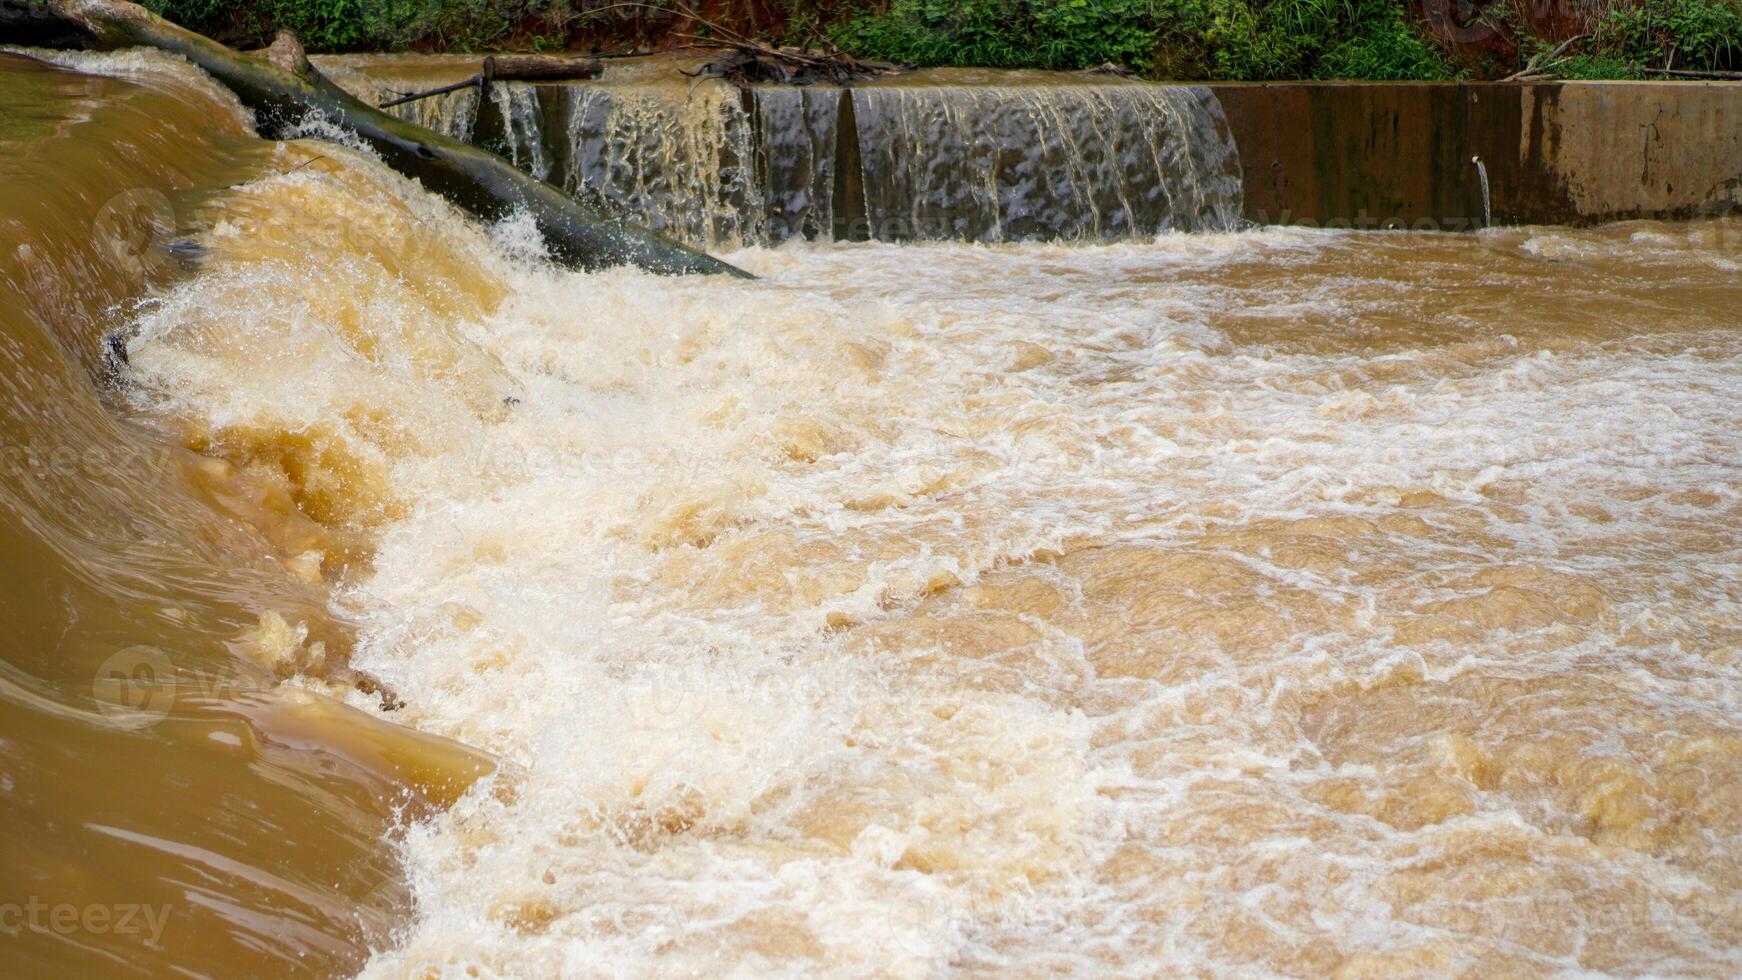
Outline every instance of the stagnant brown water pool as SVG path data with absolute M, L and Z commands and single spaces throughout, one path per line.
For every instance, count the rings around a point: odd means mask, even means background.
M 553 270 L 521 224 L 478 227 L 360 153 L 316 141 L 260 142 L 234 104 L 185 67 L 130 54 L 60 69 L 0 56 L 0 291 L 5 664 L 0 670 L 0 965 L 10 974 L 488 976 L 789 975 L 1732 975 L 1742 969 L 1742 223 L 1651 224 L 1434 236 L 1264 230 L 1108 246 L 814 245 L 733 253 L 754 283 Z

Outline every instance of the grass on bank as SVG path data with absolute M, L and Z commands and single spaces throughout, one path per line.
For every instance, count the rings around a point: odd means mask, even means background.
M 1533 57 L 1546 58 L 1560 40 L 1536 37 L 1526 12 L 1542 0 L 1490 0 L 1461 25 L 1461 35 L 1499 38 L 1501 43 L 1474 54 L 1432 36 L 1422 14 L 1431 5 L 1458 10 L 1457 0 L 772 0 L 759 6 L 752 0 L 649 1 L 699 9 L 742 30 L 796 43 L 823 36 L 858 56 L 911 64 L 1074 70 L 1113 62 L 1157 78 L 1248 80 L 1337 78 L 1387 80 L 1506 76 Z M 311 50 L 468 50 L 587 47 L 601 39 L 655 41 L 678 20 L 640 9 L 612 8 L 606 0 L 147 0 L 146 6 L 187 26 L 243 46 L 265 44 L 277 28 L 293 29 Z M 1559 0 L 1583 23 L 1586 36 L 1551 65 L 1552 74 L 1570 78 L 1650 78 L 1649 69 L 1742 70 L 1742 0 Z

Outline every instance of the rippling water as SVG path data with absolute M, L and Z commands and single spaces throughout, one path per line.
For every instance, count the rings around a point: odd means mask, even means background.
M 156 415 L 138 409 L 113 338 L 156 296 L 197 275 L 198 248 L 185 247 L 223 214 L 212 194 L 313 154 L 260 143 L 237 104 L 181 64 L 138 55 L 77 58 L 83 74 L 0 53 L 0 577 L 0 974 L 10 977 L 327 974 L 356 972 L 411 911 L 400 865 L 386 839 L 407 819 L 457 796 L 486 761 L 476 752 L 381 721 L 284 678 L 279 656 L 293 637 L 307 658 L 293 666 L 320 683 L 380 687 L 343 667 L 353 630 L 329 611 L 329 588 L 301 553 L 340 538 L 299 515 L 280 486 L 197 453 Z
M 1099 247 L 812 245 L 731 254 L 758 282 L 558 272 L 518 224 L 482 230 L 358 153 L 300 141 L 210 201 L 203 264 L 128 317 L 123 406 L 270 502 L 245 516 L 351 631 L 345 675 L 326 670 L 290 617 L 262 618 L 251 649 L 299 691 L 488 752 L 500 765 L 449 807 L 380 839 L 404 870 L 413 904 L 363 967 L 366 976 L 1274 974 L 1733 974 L 1742 969 L 1742 682 L 1737 573 L 1742 554 L 1742 225 L 1730 222 L 1428 236 L 1268 230 Z

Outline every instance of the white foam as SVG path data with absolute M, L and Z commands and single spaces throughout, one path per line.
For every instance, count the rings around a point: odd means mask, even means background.
M 1266 231 L 1094 248 L 852 245 L 748 249 L 730 257 L 765 277 L 753 283 L 568 272 L 506 259 L 476 228 L 441 234 L 471 305 L 434 278 L 395 276 L 388 234 L 425 206 L 404 183 L 371 178 L 356 213 L 390 212 L 379 236 L 333 221 L 338 265 L 250 257 L 242 240 L 160 309 L 132 359 L 165 408 L 216 430 L 218 448 L 306 437 L 371 506 L 356 510 L 377 541 L 370 571 L 346 581 L 341 603 L 363 626 L 355 661 L 406 699 L 400 720 L 488 748 L 513 765 L 403 841 L 419 909 L 400 946 L 373 960 L 370 975 L 475 969 L 486 975 L 929 975 L 962 971 L 1271 972 L 1643 968 L 1647 949 L 1680 968 L 1735 969 L 1732 817 L 1674 802 L 1672 751 L 1722 779 L 1741 750 L 1738 661 L 1719 621 L 1736 609 L 1739 335 L 1724 281 L 1686 262 L 1679 307 L 1652 304 L 1652 282 L 1604 264 L 1620 298 L 1581 294 L 1583 279 L 1552 279 L 1512 240 Z M 1512 283 L 1566 313 L 1529 319 Z M 283 182 L 250 190 L 262 200 L 298 189 Z M 1672 868 L 1654 846 L 1699 858 Z M 1602 951 L 1602 930 L 1634 950 Z

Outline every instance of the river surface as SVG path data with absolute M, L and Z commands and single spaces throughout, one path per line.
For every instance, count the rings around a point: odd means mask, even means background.
M 77 73 L 0 55 L 0 322 L 4 327 L 4 665 L 0 669 L 0 903 L 161 908 L 155 936 L 89 923 L 0 933 L 5 973 L 409 976 L 1736 975 L 1742 948 L 1742 223 L 1714 222 L 1430 235 L 1268 229 L 1094 245 L 794 244 L 729 253 L 757 282 L 564 272 L 545 264 L 525 222 L 479 227 L 360 152 L 313 140 L 262 142 L 234 103 L 185 67 L 142 56 L 79 60 Z

